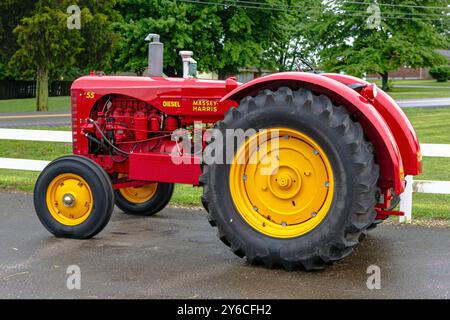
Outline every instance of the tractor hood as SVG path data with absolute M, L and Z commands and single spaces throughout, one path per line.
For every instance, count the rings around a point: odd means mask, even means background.
M 178 99 L 191 97 L 209 99 L 220 99 L 240 85 L 233 77 L 223 81 L 217 80 L 207 80 L 188 78 L 143 77 L 131 76 L 111 76 L 91 75 L 79 78 L 72 84 L 72 90 L 77 90 L 94 92 L 96 97 L 99 97 L 110 94 L 118 94 L 135 98 L 151 103 L 156 99 L 167 98 Z

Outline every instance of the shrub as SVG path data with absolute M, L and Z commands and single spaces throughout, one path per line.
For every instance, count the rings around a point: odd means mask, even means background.
M 445 82 L 450 79 L 450 65 L 444 65 L 440 66 L 434 67 L 429 70 L 429 74 L 435 79 L 439 82 Z

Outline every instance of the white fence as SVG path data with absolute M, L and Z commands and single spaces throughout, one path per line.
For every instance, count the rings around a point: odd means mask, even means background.
M 48 130 L 32 130 L 10 129 L 0 129 L 0 140 L 13 140 L 30 141 L 53 142 L 72 142 L 72 132 Z M 8 169 L 32 171 L 42 171 L 50 162 L 50 161 L 4 158 L 0 158 L 0 169 Z
M 401 195 L 400 210 L 404 212 L 405 216 L 400 218 L 402 222 L 410 223 L 412 220 L 412 193 L 446 194 L 450 194 L 450 181 L 435 181 L 413 180 L 411 176 L 406 177 L 407 183 L 405 192 Z M 15 140 L 36 141 L 59 142 L 72 142 L 72 133 L 64 131 L 34 130 L 4 129 L 0 129 L 0 140 Z M 48 165 L 49 161 L 45 161 L 22 159 L 0 158 L 0 169 L 10 169 L 34 171 L 42 171 Z M 446 157 L 450 158 L 450 145 L 440 144 L 422 144 L 421 147 L 423 157 Z

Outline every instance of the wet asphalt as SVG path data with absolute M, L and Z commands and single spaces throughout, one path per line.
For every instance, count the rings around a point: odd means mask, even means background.
M 82 241 L 53 238 L 40 224 L 34 213 L 31 195 L 0 193 L 0 298 L 218 298 L 421 298 L 450 298 L 450 229 L 409 226 L 384 225 L 371 232 L 353 255 L 323 271 L 315 272 L 296 271 L 292 272 L 249 265 L 242 259 L 237 258 L 216 237 L 215 230 L 209 226 L 204 211 L 169 208 L 154 217 L 146 218 L 129 216 L 116 211 L 106 229 L 94 239 Z M 378 265 L 381 271 L 381 289 L 368 290 L 366 283 L 368 276 L 367 269 L 370 265 Z M 67 268 L 72 265 L 79 266 L 81 273 L 80 290 L 67 288 Z

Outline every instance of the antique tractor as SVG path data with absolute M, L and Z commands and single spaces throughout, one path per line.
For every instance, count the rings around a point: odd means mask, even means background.
M 201 80 L 191 76 L 196 66 L 190 52 L 182 51 L 184 78 L 163 77 L 163 46 L 157 35 L 149 35 L 150 45 L 149 76 L 137 77 L 90 75 L 76 80 L 71 88 L 72 103 L 73 155 L 55 160 L 42 172 L 35 187 L 34 200 L 36 212 L 43 225 L 57 237 L 84 239 L 93 237 L 107 225 L 115 205 L 125 212 L 138 215 L 149 216 L 161 211 L 170 201 L 176 183 L 203 187 L 202 202 L 212 226 L 217 227 L 218 237 L 238 256 L 269 267 L 279 265 L 289 270 L 299 267 L 309 270 L 321 268 L 349 255 L 370 229 L 391 215 L 402 215 L 395 208 L 405 187 L 405 175 L 418 175 L 422 169 L 420 146 L 413 128 L 402 110 L 386 93 L 366 81 L 346 75 L 290 72 L 267 75 L 242 85 L 232 78 L 223 81 Z

